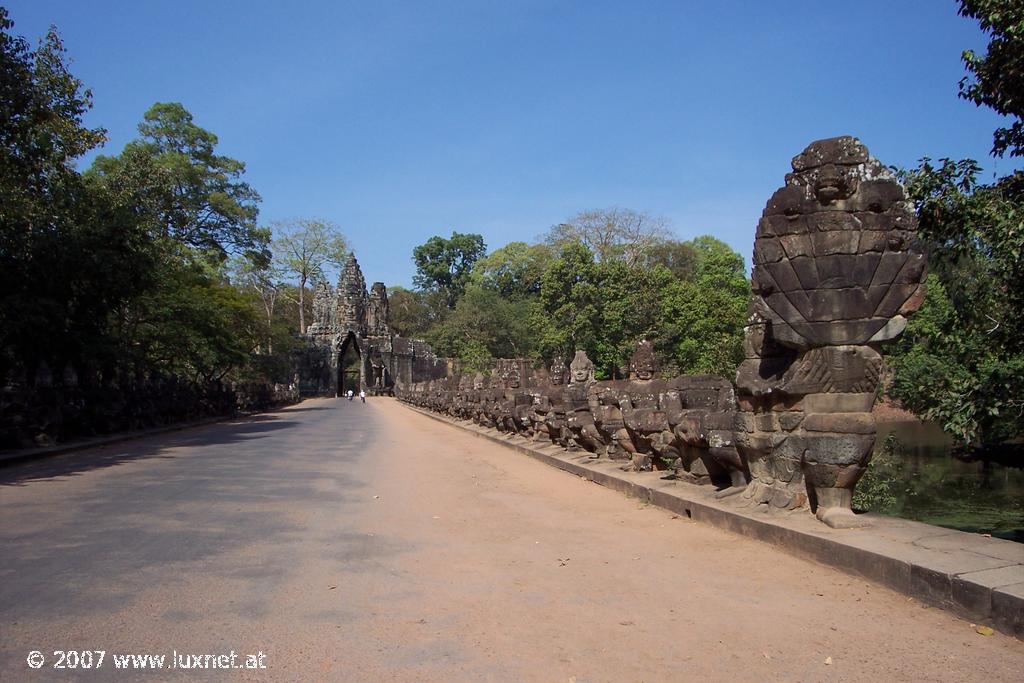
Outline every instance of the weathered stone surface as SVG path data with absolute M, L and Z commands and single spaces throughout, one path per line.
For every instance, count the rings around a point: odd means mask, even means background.
M 926 259 L 914 242 L 915 216 L 903 189 L 891 174 L 856 138 L 842 137 L 814 142 L 793 160 L 793 173 L 786 176 L 786 184 L 770 197 L 758 226 L 753 268 L 753 300 L 745 345 L 747 356 L 736 374 L 738 409 L 734 424 L 737 451 L 747 461 L 753 480 L 744 495 L 748 501 L 787 508 L 800 503 L 803 480 L 814 490 L 820 519 L 833 526 L 853 526 L 848 501 L 868 459 L 874 440 L 874 422 L 870 414 L 880 375 L 881 357 L 871 345 L 896 337 L 906 326 L 905 316 L 922 304 Z M 778 346 L 793 349 L 789 354 L 778 352 Z
M 808 414 L 802 425 L 804 430 L 810 432 L 834 432 L 854 434 L 874 434 L 876 428 L 873 416 L 869 413 L 833 413 L 831 414 Z

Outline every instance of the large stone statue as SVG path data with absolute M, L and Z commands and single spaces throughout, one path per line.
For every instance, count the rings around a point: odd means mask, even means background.
M 562 402 L 551 411 L 557 416 L 564 415 L 564 425 L 561 430 L 560 444 L 569 449 L 582 448 L 593 453 L 599 452 L 603 442 L 596 426 L 589 402 L 589 390 L 595 379 L 594 364 L 583 350 L 577 350 L 569 368 L 569 382 L 562 393 Z
M 899 335 L 907 324 L 905 316 L 920 307 L 927 259 L 914 241 L 915 215 L 900 183 L 853 137 L 841 137 L 814 142 L 792 161 L 793 171 L 767 204 L 757 228 L 753 266 L 753 298 L 745 339 L 746 358 L 736 375 L 739 410 L 735 419 L 736 446 L 748 464 L 752 481 L 743 495 L 749 501 L 789 509 L 809 502 L 819 519 L 833 527 L 857 525 L 851 506 L 852 492 L 870 458 L 876 434 L 872 411 L 882 362 L 876 346 Z

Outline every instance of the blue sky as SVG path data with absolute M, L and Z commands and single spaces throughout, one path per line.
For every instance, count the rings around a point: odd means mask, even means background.
M 117 153 L 133 136 L 144 111 L 156 101 L 181 101 L 198 123 L 220 136 L 220 152 L 247 162 L 246 180 L 262 195 L 261 222 L 297 217 L 322 217 L 340 224 L 356 252 L 368 281 L 410 285 L 412 249 L 432 235 L 456 231 L 482 233 L 490 250 L 514 240 L 530 240 L 580 210 L 618 205 L 665 216 L 681 238 L 715 234 L 749 259 L 757 218 L 796 154 L 815 138 L 855 134 L 886 164 L 911 166 L 921 157 L 974 157 L 1001 174 L 1012 168 L 1011 161 L 987 158 L 998 117 L 956 98 L 963 49 L 983 50 L 987 41 L 973 21 L 958 17 L 954 0 L 587 2 L 350 2 L 7 0 L 15 32 L 35 40 L 56 23 L 73 61 L 72 72 L 93 89 L 95 105 L 88 122 L 110 130 L 105 153 Z

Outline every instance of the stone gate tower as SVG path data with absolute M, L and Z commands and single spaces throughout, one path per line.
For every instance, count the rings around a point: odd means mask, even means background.
M 400 338 L 390 328 L 387 290 L 383 282 L 375 282 L 367 293 L 366 282 L 355 255 L 351 252 L 344 263 L 335 289 L 325 282 L 316 283 L 313 296 L 313 321 L 304 336 L 307 345 L 298 355 L 296 363 L 300 392 L 305 395 L 338 395 L 342 389 L 343 358 L 354 350 L 359 359 L 359 387 L 369 394 L 391 394 L 396 381 L 409 383 L 444 376 L 447 369 L 446 360 L 437 358 L 425 342 Z

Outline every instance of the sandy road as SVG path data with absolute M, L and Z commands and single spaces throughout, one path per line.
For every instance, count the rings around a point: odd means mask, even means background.
M 981 637 L 964 621 L 843 573 L 788 556 L 764 544 L 683 520 L 421 416 L 386 398 L 357 403 L 323 398 L 266 416 L 78 453 L 0 471 L 0 680 L 61 680 L 76 672 L 52 670 L 52 650 L 106 649 L 109 653 L 266 653 L 267 670 L 237 672 L 246 678 L 284 680 L 535 680 L 539 681 L 782 680 L 1022 680 L 1024 643 L 1002 636 Z M 151 674 L 114 669 L 109 657 L 102 669 L 76 673 L 84 680 L 155 679 Z M 180 669 L 174 678 L 209 680 L 226 672 Z M 29 670 L 25 656 L 36 649 L 51 659 L 38 671 Z

